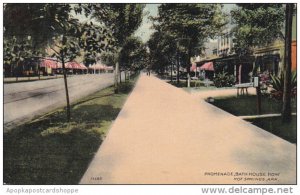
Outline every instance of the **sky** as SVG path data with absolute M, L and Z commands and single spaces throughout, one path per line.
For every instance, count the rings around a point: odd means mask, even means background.
M 141 37 L 142 41 L 145 43 L 148 41 L 151 35 L 155 30 L 151 28 L 152 26 L 152 21 L 147 17 L 152 16 L 157 16 L 158 14 L 158 6 L 161 4 L 146 4 L 146 6 L 143 11 L 144 16 L 142 22 L 141 26 L 136 30 L 135 35 Z M 89 21 L 92 19 L 87 18 L 83 15 L 79 14 L 80 15 L 76 15 L 74 12 L 74 16 L 83 22 Z M 235 8 L 235 4 L 224 4 L 223 10 L 228 13 L 234 6 Z M 98 23 L 94 20 L 91 20 L 95 23 Z
M 151 29 L 152 23 L 148 18 L 150 16 L 157 16 L 158 14 L 158 6 L 161 4 L 146 4 L 146 6 L 144 10 L 144 14 L 149 13 L 148 15 L 144 16 L 141 26 L 139 27 L 135 33 L 135 35 L 141 37 L 141 38 L 144 43 L 148 41 L 151 35 L 154 31 L 154 29 Z M 224 4 L 223 10 L 228 13 L 229 13 L 231 9 L 235 7 L 235 4 Z
M 146 15 L 144 15 L 143 20 L 141 25 L 137 30 L 135 33 L 135 35 L 141 37 L 141 38 L 144 43 L 148 41 L 151 35 L 154 31 L 154 29 L 151 29 L 152 23 L 148 18 L 150 16 L 157 16 L 158 14 L 158 8 L 159 4 L 146 4 L 146 6 L 143 11 L 144 14 L 149 13 Z
M 143 15 L 144 15 L 141 26 L 136 30 L 135 35 L 141 37 L 142 41 L 145 43 L 148 41 L 151 35 L 154 31 L 155 30 L 151 28 L 152 24 L 152 22 L 147 18 L 150 16 L 157 16 L 158 14 L 158 8 L 159 4 L 146 4 L 146 5 L 143 11 Z M 93 19 L 88 18 L 83 15 L 85 14 L 75 14 L 75 12 L 72 12 L 72 15 L 76 18 L 83 22 L 91 21 L 96 24 L 99 23 Z

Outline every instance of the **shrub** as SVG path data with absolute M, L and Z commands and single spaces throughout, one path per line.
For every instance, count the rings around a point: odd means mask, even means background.
M 266 84 L 264 85 L 269 85 L 270 83 L 270 76 L 268 72 L 263 72 L 263 73 L 259 75 L 261 83 Z
M 262 94 L 263 95 L 269 95 L 268 92 L 268 87 L 271 83 L 270 75 L 268 71 L 266 71 L 264 72 L 260 74 L 259 74 L 261 86 L 260 87 Z
M 223 73 L 218 73 L 215 77 L 213 81 L 214 81 L 214 85 L 217 87 L 231 87 L 233 84 L 234 86 L 235 78 L 233 75 L 229 75 L 225 72 L 221 72 Z
M 280 76 L 271 75 L 271 81 L 272 89 L 270 94 L 271 98 L 278 99 L 276 100 L 281 100 L 283 96 L 284 82 L 284 78 L 283 74 L 280 74 Z M 294 72 L 292 73 L 291 84 L 291 96 L 292 98 L 296 97 L 297 89 L 297 77 L 296 72 Z
M 199 79 L 200 81 L 204 81 L 205 80 L 205 76 L 201 75 L 200 74 Z

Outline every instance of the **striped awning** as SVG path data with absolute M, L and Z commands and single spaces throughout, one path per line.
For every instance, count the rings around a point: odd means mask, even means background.
M 69 62 L 65 64 L 65 68 L 68 69 L 79 69 L 83 70 L 88 68 L 84 65 L 85 64 L 75 62 L 74 60 L 73 62 Z M 59 62 L 57 67 L 59 68 L 62 68 L 62 64 L 60 63 Z
M 88 69 L 84 64 L 80 63 L 80 68 L 81 70 Z
M 208 62 L 204 64 L 200 67 L 200 70 L 214 71 L 213 62 Z
M 72 62 L 70 62 L 66 63 L 66 68 L 69 69 L 80 69 L 81 68 L 80 64 L 74 61 Z
M 54 69 L 58 68 L 58 64 L 57 61 L 49 59 L 43 59 L 40 63 L 40 67 L 45 67 Z
M 199 66 L 198 68 L 196 63 L 192 63 L 192 66 L 190 67 L 190 71 L 200 71 L 200 67 Z

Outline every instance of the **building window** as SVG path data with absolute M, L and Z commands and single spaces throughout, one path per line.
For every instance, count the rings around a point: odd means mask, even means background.
M 213 49 L 213 55 L 217 55 L 217 49 Z
M 227 45 L 229 45 L 229 34 L 227 34 Z
M 222 35 L 220 39 L 221 42 L 221 46 L 223 46 L 223 39 Z

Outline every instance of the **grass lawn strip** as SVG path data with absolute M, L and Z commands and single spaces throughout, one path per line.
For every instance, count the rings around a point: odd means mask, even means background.
M 215 100 L 212 104 L 234 115 L 238 116 L 257 115 L 257 96 L 255 95 L 248 95 L 246 96 L 240 96 L 222 97 L 214 98 Z M 264 96 L 262 96 L 262 113 L 260 114 L 268 114 L 281 113 L 282 106 L 280 101 L 277 101 L 268 97 Z M 292 112 L 296 112 L 296 103 L 293 99 L 292 104 Z
M 287 124 L 283 124 L 281 121 L 281 117 L 260 118 L 246 120 L 257 126 L 268 131 L 269 132 L 282 138 L 292 143 L 297 143 L 297 118 L 296 116 L 292 116 L 292 120 L 291 122 Z
M 286 124 L 282 124 L 280 116 L 265 117 L 259 118 L 261 117 L 253 117 L 252 119 L 249 117 L 245 120 L 265 130 L 286 140 L 292 143 L 297 143 L 297 119 L 296 121 L 297 116 L 293 114 L 291 123 Z M 243 96 L 221 97 L 215 98 L 215 100 L 212 104 L 234 115 L 239 116 L 252 116 L 257 115 L 257 98 L 254 94 L 249 96 Z M 280 114 L 282 107 L 281 102 L 264 96 L 262 98 L 262 114 Z M 294 114 L 297 110 L 296 101 L 292 100 L 292 111 Z
M 119 94 L 114 94 L 114 87 L 109 87 L 76 102 L 72 104 L 71 115 L 71 120 L 68 124 L 66 121 L 66 114 L 63 109 L 59 109 L 47 114 L 32 121 L 17 127 L 5 133 L 4 134 L 4 182 L 8 184 L 33 184 L 37 185 L 42 184 L 77 184 L 86 170 L 95 153 L 103 141 L 108 130 L 120 111 L 133 87 L 136 80 L 136 79 L 121 84 Z

